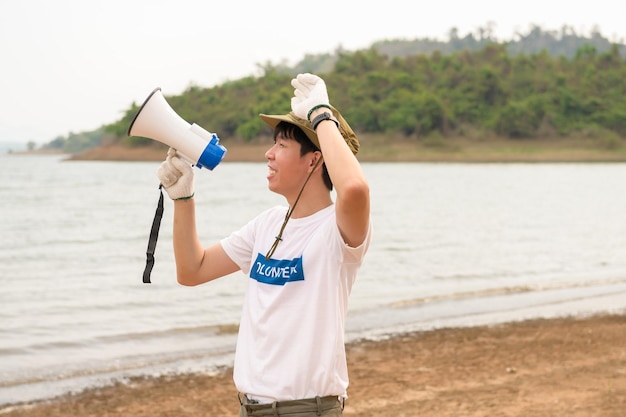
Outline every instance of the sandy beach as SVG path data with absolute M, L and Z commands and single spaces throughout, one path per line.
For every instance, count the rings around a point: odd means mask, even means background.
M 601 315 L 591 317 L 538 320 L 471 328 L 444 329 L 400 335 L 383 341 L 360 341 L 347 346 L 351 382 L 344 416 L 371 416 L 477 416 L 586 417 L 590 416 L 621 417 L 626 416 L 626 315 Z M 42 403 L 0 409 L 0 415 L 10 417 L 27 416 L 31 417 L 176 416 L 238 416 L 237 394 L 232 381 L 232 369 L 226 369 L 218 375 L 186 375 L 137 380 L 115 386 L 87 391 Z

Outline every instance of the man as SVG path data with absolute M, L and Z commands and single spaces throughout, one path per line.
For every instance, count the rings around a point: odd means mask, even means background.
M 299 74 L 291 83 L 295 90 L 291 102 L 292 112 L 285 115 L 259 115 L 269 126 L 274 128 L 274 144 L 265 154 L 268 164 L 268 186 L 270 190 L 284 196 L 289 206 L 268 209 L 230 236 L 204 249 L 199 239 L 196 228 L 192 168 L 171 150 L 156 174 L 174 202 L 173 240 L 178 282 L 184 285 L 198 285 L 240 270 L 249 276 L 238 337 L 234 367 L 234 382 L 240 394 L 240 416 L 280 415 L 317 416 L 337 416 L 342 414 L 343 402 L 347 395 L 348 377 L 344 341 L 344 327 L 350 291 L 371 239 L 370 200 L 368 183 L 356 158 L 359 144 L 353 131 L 337 110 L 330 105 L 325 82 L 314 74 Z M 331 196 L 333 186 L 336 192 L 335 202 Z

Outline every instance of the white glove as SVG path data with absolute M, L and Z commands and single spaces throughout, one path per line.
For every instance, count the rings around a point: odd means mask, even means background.
M 177 154 L 175 149 L 171 148 L 168 151 L 166 160 L 160 166 L 157 171 L 157 176 L 161 184 L 172 200 L 191 198 L 194 194 L 194 174 L 192 166 L 187 162 L 181 159 Z
M 294 96 L 291 100 L 291 105 L 293 113 L 299 117 L 310 121 L 309 116 L 312 111 L 319 107 L 325 107 L 330 108 L 329 100 L 326 85 L 323 79 L 318 76 L 308 73 L 300 74 L 295 78 L 291 80 L 291 85 L 295 88 Z

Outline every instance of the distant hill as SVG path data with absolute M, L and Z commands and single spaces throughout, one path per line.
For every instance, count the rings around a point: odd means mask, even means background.
M 436 53 L 447 55 L 463 50 L 474 51 L 479 50 L 492 43 L 504 44 L 510 55 L 524 54 L 529 55 L 539 53 L 545 50 L 550 56 L 563 56 L 569 59 L 574 57 L 579 49 L 586 46 L 592 46 L 600 53 L 609 51 L 614 42 L 603 36 L 598 30 L 594 29 L 588 36 L 576 33 L 575 29 L 569 26 L 564 26 L 558 30 L 547 30 L 532 24 L 527 34 L 519 32 L 512 34 L 513 38 L 508 40 L 501 40 L 494 38 L 492 27 L 478 28 L 475 34 L 471 33 L 461 36 L 455 28 L 450 29 L 447 42 L 429 38 L 403 39 L 387 39 L 374 42 L 371 47 L 380 53 L 392 57 L 403 57 L 423 54 L 428 55 Z M 321 73 L 330 71 L 333 67 L 339 54 L 349 52 L 341 48 L 331 53 L 312 55 L 307 55 L 292 68 L 285 66 L 278 66 L 286 71 L 295 73 L 306 72 L 316 72 Z M 617 42 L 621 57 L 626 58 L 626 41 L 622 39 Z
M 626 131 L 623 120 L 626 113 L 626 45 L 609 40 L 596 30 L 586 37 L 565 26 L 556 32 L 532 25 L 527 33 L 516 33 L 511 40 L 497 40 L 488 26 L 463 36 L 454 28 L 450 29 L 448 42 L 431 39 L 395 39 L 376 41 L 366 50 L 350 51 L 340 48 L 324 54 L 307 55 L 295 65 L 268 63 L 259 66 L 265 72 L 261 77 L 249 76 L 213 87 L 191 86 L 180 95 L 167 98 L 170 103 L 183 118 L 214 129 L 221 137 L 248 142 L 266 132 L 266 126 L 254 116 L 261 112 L 284 112 L 285 100 L 291 93 L 288 83 L 291 76 L 304 71 L 326 75 L 329 89 L 340 89 L 346 93 L 333 99 L 345 111 L 352 125 L 357 131 L 381 134 L 399 133 L 413 140 L 454 136 L 497 136 L 515 138 L 570 136 L 574 133 L 589 137 L 600 137 L 611 147 L 620 146 Z M 57 137 L 42 148 L 76 153 L 105 144 L 143 146 L 152 141 L 126 137 L 126 130 L 139 106 L 134 102 L 119 121 L 92 131 Z
M 566 26 L 557 31 L 545 30 L 538 26 L 532 26 L 528 33 L 516 33 L 513 40 L 501 41 L 493 37 L 491 28 L 480 28 L 475 35 L 471 33 L 461 37 L 454 28 L 449 33 L 449 40 L 445 42 L 428 39 L 402 40 L 389 40 L 376 42 L 371 46 L 380 52 L 392 57 L 435 53 L 450 54 L 462 50 L 476 51 L 482 49 L 490 43 L 498 43 L 505 44 L 507 52 L 513 56 L 520 54 L 530 55 L 540 53 L 545 50 L 550 56 L 563 56 L 569 59 L 575 57 L 579 49 L 588 46 L 593 46 L 600 54 L 611 49 L 613 42 L 603 36 L 599 31 L 595 30 L 588 36 L 578 35 L 573 28 Z M 626 46 L 621 39 L 621 44 L 618 48 L 622 57 L 626 57 Z

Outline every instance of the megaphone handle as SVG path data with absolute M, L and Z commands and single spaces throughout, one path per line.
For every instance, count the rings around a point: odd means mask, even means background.
M 154 255 L 159 231 L 164 209 L 164 199 L 162 190 L 162 186 L 160 183 L 159 188 L 160 194 L 156 210 L 151 229 L 146 255 L 147 255 L 146 264 L 143 275 L 143 283 L 151 283 L 150 279 L 150 275 L 154 265 L 155 260 Z

